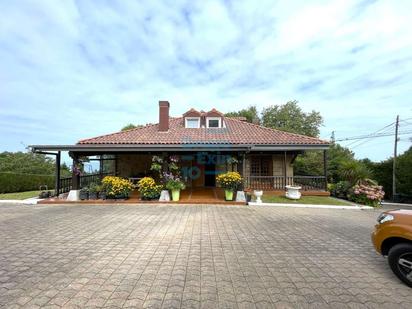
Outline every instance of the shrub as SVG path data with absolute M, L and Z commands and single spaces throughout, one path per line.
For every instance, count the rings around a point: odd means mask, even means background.
M 162 187 L 161 185 L 157 185 L 154 179 L 150 177 L 145 177 L 140 180 L 139 181 L 137 185 L 141 198 L 144 200 L 156 199 L 160 197 L 161 189 L 162 191 Z
M 29 174 L 6 172 L 2 172 L 0 175 L 0 193 L 18 192 L 38 190 L 41 185 L 47 185 L 48 189 L 54 189 L 55 183 L 55 176 Z
M 363 179 L 369 178 L 371 176 L 371 172 L 365 164 L 359 161 L 354 160 L 350 160 L 348 161 L 342 162 L 341 166 L 340 167 L 340 171 L 341 179 L 348 181 L 353 185 L 357 183 L 359 181 Z
M 356 185 L 352 187 L 348 196 L 351 201 L 358 203 L 375 207 L 379 206 L 379 204 L 383 198 L 385 193 L 382 189 L 382 186 L 377 185 L 377 183 L 371 180 L 362 180 L 364 181 L 359 181 Z
M 114 198 L 127 198 L 134 187 L 133 183 L 126 179 L 120 177 L 112 176 L 107 176 L 103 178 L 102 183 L 108 196 Z
M 223 188 L 227 190 L 235 191 L 240 186 L 242 182 L 242 178 L 238 172 L 229 172 L 218 175 L 216 178 L 217 183 Z
M 91 183 L 89 186 L 89 192 L 92 193 L 97 193 L 101 190 L 101 186 L 99 184 L 95 183 Z
M 350 182 L 346 181 L 340 181 L 339 183 L 333 184 L 328 185 L 328 188 L 332 196 L 333 196 L 340 198 L 345 198 L 346 200 L 350 187 L 351 189 L 351 185 Z

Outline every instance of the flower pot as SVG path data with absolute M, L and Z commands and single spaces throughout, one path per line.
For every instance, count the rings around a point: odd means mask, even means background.
M 79 196 L 80 200 L 87 200 L 89 198 L 89 194 L 88 192 L 80 191 L 80 192 Z
M 100 192 L 99 194 L 99 198 L 103 200 L 106 200 L 107 196 L 106 192 Z
M 89 192 L 89 199 L 92 200 L 96 200 L 97 198 L 97 192 Z
M 180 190 L 172 190 L 172 201 L 179 201 L 180 197 Z
M 225 190 L 225 200 L 230 201 L 234 200 L 233 199 L 233 191 L 229 190 Z

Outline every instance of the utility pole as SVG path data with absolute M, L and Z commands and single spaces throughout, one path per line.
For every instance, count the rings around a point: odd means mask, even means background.
M 398 114 L 396 118 L 395 129 L 395 135 L 394 148 L 393 167 L 393 171 L 392 176 L 393 180 L 392 185 L 392 200 L 395 201 L 396 193 L 396 163 L 397 153 L 398 135 L 399 120 L 399 116 Z
M 334 144 L 335 142 L 335 131 L 332 131 L 331 136 L 331 143 Z

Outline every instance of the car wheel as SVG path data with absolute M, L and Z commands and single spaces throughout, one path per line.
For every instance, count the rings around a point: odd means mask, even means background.
M 412 287 L 412 244 L 408 243 L 401 243 L 392 247 L 389 251 L 388 258 L 388 262 L 392 270 L 397 277 L 410 287 Z

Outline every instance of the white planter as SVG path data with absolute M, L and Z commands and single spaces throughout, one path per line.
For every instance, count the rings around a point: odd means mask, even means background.
M 263 191 L 261 190 L 254 190 L 254 194 L 256 198 L 256 203 L 261 204 L 262 202 L 261 198 L 263 194 Z
M 79 196 L 80 194 L 80 190 L 70 190 L 70 191 L 67 197 L 67 201 L 78 201 L 80 200 Z
M 296 200 L 300 199 L 301 195 L 300 191 L 298 191 L 302 188 L 299 186 L 286 186 L 286 190 L 285 197 L 291 199 Z
M 243 191 L 237 191 L 236 198 L 236 202 L 244 202 L 246 201 L 245 192 Z
M 161 194 L 159 198 L 159 201 L 162 202 L 170 201 L 170 194 L 168 190 L 163 190 L 162 189 Z

